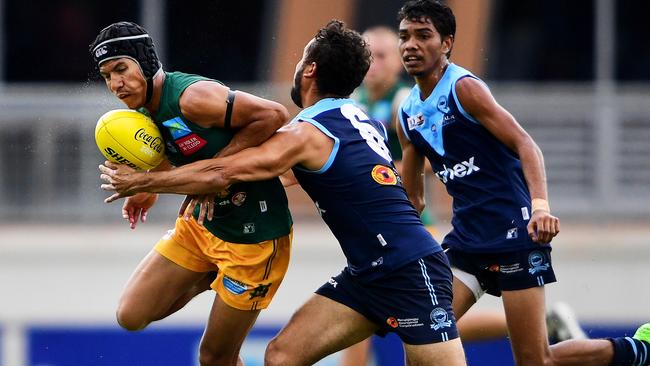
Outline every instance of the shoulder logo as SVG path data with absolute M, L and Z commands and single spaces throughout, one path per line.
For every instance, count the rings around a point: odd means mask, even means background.
M 414 116 L 408 117 L 407 120 L 408 130 L 412 130 L 424 124 L 425 118 L 424 120 L 424 115 L 421 113 L 419 113 Z
M 381 165 L 375 165 L 373 169 L 371 174 L 374 181 L 382 185 L 397 185 L 397 176 L 393 170 L 393 169 L 387 166 Z

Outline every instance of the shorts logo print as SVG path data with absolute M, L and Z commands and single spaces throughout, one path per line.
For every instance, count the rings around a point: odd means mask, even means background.
M 531 275 L 533 275 L 538 272 L 547 271 L 550 266 L 549 262 L 544 264 L 545 258 L 542 252 L 538 251 L 532 251 L 529 256 L 528 261 L 531 268 L 528 270 Z
M 270 283 L 265 285 L 263 284 L 258 285 L 258 286 L 251 291 L 249 299 L 252 299 L 256 297 L 265 297 L 268 292 L 270 287 L 272 284 Z
M 231 278 L 227 276 L 223 276 L 223 284 L 226 289 L 230 292 L 236 295 L 240 295 L 244 293 L 244 292 L 248 290 L 248 286 L 245 284 L 241 282 Z
M 398 323 L 396 318 L 394 317 L 389 317 L 386 321 L 389 326 L 393 328 L 397 328 L 399 324 Z
M 431 322 L 432 320 L 431 329 L 438 330 L 442 328 L 451 327 L 452 322 L 449 319 L 447 311 L 442 308 L 436 308 L 431 312 L 430 316 Z

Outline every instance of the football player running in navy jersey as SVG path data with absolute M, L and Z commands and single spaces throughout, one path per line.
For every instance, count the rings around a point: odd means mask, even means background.
M 288 125 L 282 128 L 266 143 L 231 156 L 188 164 L 168 172 L 137 172 L 127 167 L 110 164 L 101 167 L 104 189 L 116 191 L 109 200 L 142 191 L 198 194 L 218 191 L 236 182 L 269 179 L 292 169 L 298 181 L 314 201 L 322 217 L 337 238 L 348 262 L 342 272 L 325 283 L 293 316 L 289 322 L 267 347 L 264 363 L 268 365 L 308 365 L 376 333 L 395 332 L 403 341 L 408 364 L 414 365 L 466 365 L 452 310 L 452 274 L 442 249 L 423 226 L 400 181 L 386 145 L 386 131 L 380 122 L 371 119 L 347 97 L 361 82 L 370 65 L 370 54 L 362 37 L 338 21 L 330 21 L 307 45 L 297 66 L 291 95 L 294 102 L 305 109 Z
M 555 281 L 550 255 L 550 242 L 560 230 L 559 219 L 551 214 L 548 202 L 544 164 L 541 150 L 510 113 L 497 103 L 484 83 L 468 71 L 450 62 L 449 58 L 454 44 L 455 18 L 449 7 L 435 0 L 410 0 L 399 11 L 399 47 L 404 67 L 417 84 L 401 105 L 398 114 L 400 126 L 398 130 L 403 149 L 402 169 L 405 188 L 416 208 L 421 211 L 424 206 L 422 174 L 426 157 L 453 199 L 452 230 L 443 241 L 454 272 L 454 312 L 460 318 L 484 292 L 502 296 L 515 360 L 518 365 L 648 365 L 650 326 L 642 326 L 635 337 L 615 338 L 607 340 L 570 340 L 549 346 L 546 332 L 544 285 Z

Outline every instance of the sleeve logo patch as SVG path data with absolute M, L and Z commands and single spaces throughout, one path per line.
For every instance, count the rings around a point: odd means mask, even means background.
M 381 165 L 376 165 L 372 170 L 371 174 L 373 179 L 378 183 L 382 185 L 397 185 L 397 177 L 393 169 L 387 166 Z

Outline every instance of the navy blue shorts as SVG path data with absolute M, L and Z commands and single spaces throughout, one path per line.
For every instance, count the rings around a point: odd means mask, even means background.
M 345 270 L 318 289 L 317 293 L 349 307 L 379 326 L 378 335 L 383 336 L 390 332 L 395 332 L 404 343 L 413 345 L 437 343 L 457 338 L 458 333 L 452 307 L 452 275 L 447 258 L 443 252 L 438 252 L 416 260 L 385 276 L 367 283 L 361 282 Z
M 502 291 L 519 290 L 542 286 L 546 284 L 556 282 L 551 260 L 551 247 L 545 247 L 531 248 L 518 251 L 490 253 L 472 253 L 449 249 L 446 252 L 452 267 L 457 268 L 476 277 L 482 289 L 491 295 L 500 296 Z

